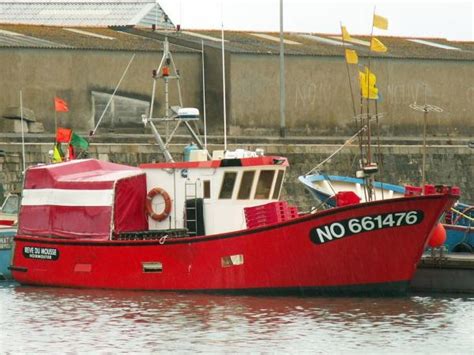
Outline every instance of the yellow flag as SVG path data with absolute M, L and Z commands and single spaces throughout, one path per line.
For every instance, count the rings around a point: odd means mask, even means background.
M 388 19 L 384 17 L 374 14 L 373 21 L 373 26 L 376 27 L 380 29 L 387 30 L 388 28 Z
M 358 62 L 358 56 L 356 51 L 354 50 L 349 49 L 345 49 L 345 54 L 346 62 L 349 64 L 357 64 Z
M 342 39 L 345 41 L 351 41 L 352 39 L 345 26 L 343 26 L 341 27 L 342 33 Z
M 58 147 L 58 145 L 55 145 L 53 150 L 53 154 L 52 161 L 53 163 L 57 163 L 62 162 L 62 156 Z
M 370 50 L 376 52 L 385 52 L 387 51 L 387 47 L 380 41 L 377 38 L 373 37 L 371 41 Z
M 375 99 L 375 100 L 379 98 L 378 93 L 378 89 L 375 85 L 376 83 L 376 75 L 371 72 L 369 72 L 368 68 L 365 68 L 365 72 L 363 72 L 359 71 L 359 81 L 361 92 L 362 97 L 364 98 Z

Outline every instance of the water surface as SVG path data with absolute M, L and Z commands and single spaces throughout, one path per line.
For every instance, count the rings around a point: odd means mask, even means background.
M 73 353 L 94 352 L 98 353 L 129 352 L 152 353 L 163 352 L 240 353 L 245 352 L 262 353 L 350 353 L 379 354 L 383 353 L 410 354 L 474 354 L 474 297 L 416 295 L 399 298 L 351 298 L 225 296 L 200 294 L 44 288 L 20 286 L 14 283 L 0 283 L 0 353 Z

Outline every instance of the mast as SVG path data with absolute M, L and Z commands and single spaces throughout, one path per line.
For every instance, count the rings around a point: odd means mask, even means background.
M 168 162 L 175 162 L 169 151 L 168 146 L 170 142 L 181 123 L 183 123 L 200 149 L 204 149 L 202 142 L 189 123 L 190 120 L 198 119 L 199 111 L 193 108 L 183 109 L 183 103 L 180 85 L 180 74 L 176 66 L 171 52 L 170 52 L 168 39 L 166 36 L 163 45 L 163 56 L 157 69 L 153 69 L 153 84 L 148 117 L 142 114 L 142 120 L 145 125 L 149 123 L 156 141 L 167 163 Z M 165 116 L 160 118 L 153 118 L 153 109 L 156 92 L 156 84 L 158 79 L 163 80 L 165 87 L 164 91 L 165 97 Z M 169 84 L 170 80 L 176 80 L 178 96 L 179 106 L 170 106 L 169 99 Z M 154 120 L 165 122 L 167 126 L 166 131 L 167 139 L 165 143 L 155 125 Z M 168 124 L 172 121 L 177 121 L 176 125 L 171 134 L 168 135 Z M 210 157 L 209 153 L 206 154 Z
M 286 120 L 285 113 L 286 109 L 285 92 L 285 73 L 284 54 L 284 50 L 283 27 L 283 0 L 280 0 L 280 137 L 286 137 Z
M 225 54 L 224 35 L 223 12 L 223 2 L 221 5 L 221 12 L 222 10 L 221 16 L 222 20 L 221 25 L 221 47 L 222 65 L 222 69 L 223 91 L 223 111 L 224 131 L 224 151 L 227 151 L 227 132 L 226 99 L 226 86 L 225 63 Z
M 443 112 L 443 109 L 437 106 L 433 105 L 427 104 L 426 99 L 426 85 L 424 85 L 424 105 L 419 105 L 415 102 L 409 105 L 409 107 L 418 112 L 423 112 L 423 138 L 422 161 L 422 178 L 421 176 L 422 191 L 423 195 L 425 194 L 426 176 L 426 159 L 427 145 L 426 138 L 427 134 L 427 130 L 428 112 L 436 112 L 438 113 Z

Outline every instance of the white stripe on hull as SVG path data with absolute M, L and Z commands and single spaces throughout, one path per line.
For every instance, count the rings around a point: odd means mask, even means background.
M 22 206 L 39 206 L 43 205 L 66 206 L 81 206 L 85 207 L 96 206 L 112 206 L 114 201 L 114 189 L 98 190 L 82 190 L 60 189 L 23 189 L 22 203 L 21 201 Z

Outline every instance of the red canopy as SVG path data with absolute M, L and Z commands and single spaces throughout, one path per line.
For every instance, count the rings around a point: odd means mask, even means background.
M 141 169 L 92 159 L 86 160 L 75 160 L 65 163 L 40 166 L 29 168 L 26 174 L 19 220 L 19 234 L 46 236 L 57 236 L 75 239 L 93 239 L 108 240 L 113 232 L 122 232 L 144 230 L 148 230 L 148 225 L 145 213 L 146 187 L 146 175 Z

